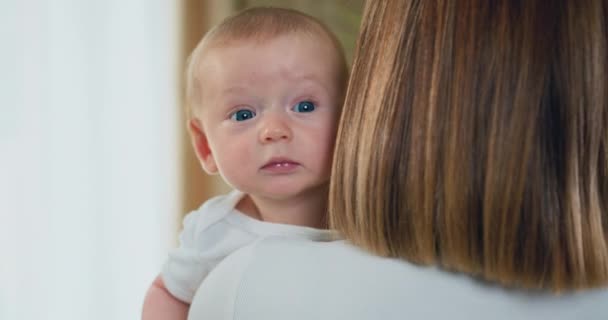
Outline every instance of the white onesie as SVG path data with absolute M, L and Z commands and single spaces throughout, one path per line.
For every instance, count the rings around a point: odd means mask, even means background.
M 169 256 L 162 270 L 161 275 L 166 288 L 176 298 L 187 303 L 191 303 L 193 297 L 202 282 L 212 269 L 227 256 L 238 249 L 266 236 L 284 236 L 315 241 L 328 241 L 335 240 L 335 233 L 331 231 L 299 226 L 259 221 L 235 209 L 236 205 L 244 194 L 236 190 L 226 195 L 215 197 L 207 201 L 198 209 L 188 214 L 183 221 L 183 230 L 179 237 L 180 245 L 169 252 Z

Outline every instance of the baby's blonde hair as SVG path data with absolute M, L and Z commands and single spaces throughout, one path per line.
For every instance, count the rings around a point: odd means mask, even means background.
M 201 103 L 201 84 L 198 69 L 206 51 L 210 49 L 229 45 L 237 41 L 249 41 L 260 43 L 283 35 L 296 33 L 319 37 L 325 37 L 333 46 L 338 63 L 338 78 L 341 83 L 338 87 L 344 92 L 348 75 L 348 69 L 343 49 L 335 35 L 321 22 L 313 17 L 298 11 L 284 8 L 264 7 L 256 7 L 247 9 L 227 18 L 208 32 L 201 40 L 192 52 L 188 60 L 186 70 L 186 101 L 188 118 L 193 116 L 193 109 Z

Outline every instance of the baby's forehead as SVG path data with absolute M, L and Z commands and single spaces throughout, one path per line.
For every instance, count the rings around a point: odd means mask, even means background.
M 210 52 L 216 50 L 229 49 L 237 47 L 243 48 L 244 47 L 264 47 L 272 45 L 276 40 L 281 39 L 287 41 L 293 41 L 294 43 L 304 39 L 310 40 L 314 42 L 316 47 L 324 47 L 329 48 L 337 55 L 341 54 L 341 50 L 333 41 L 331 37 L 323 32 L 313 32 L 300 30 L 302 31 L 294 31 L 278 34 L 270 34 L 262 36 L 250 37 L 219 36 L 209 38 L 199 52 L 200 56 L 203 57 Z
M 337 52 L 332 48 L 331 44 L 308 37 L 303 41 L 297 36 L 289 35 L 263 41 L 246 39 L 239 41 L 225 42 L 220 45 L 211 46 L 202 53 L 196 75 L 206 87 L 211 84 L 216 88 L 221 84 L 237 82 L 242 82 L 250 78 L 256 81 L 262 79 L 271 78 L 278 81 L 299 82 L 321 79 L 326 84 L 331 83 L 334 74 L 340 70 L 340 60 Z M 328 57 L 332 55 L 336 58 Z
M 335 47 L 331 40 L 320 35 L 305 33 L 298 34 L 294 33 L 264 38 L 233 38 L 220 41 L 208 42 L 198 53 L 193 70 L 199 78 L 203 76 L 211 69 L 219 70 L 245 64 L 262 58 L 264 62 L 257 67 L 262 68 L 275 62 L 284 61 L 298 57 L 299 61 L 305 60 L 309 61 L 313 60 L 310 64 L 328 66 L 332 69 L 342 67 L 341 49 Z M 300 50 L 290 50 L 293 48 L 303 48 Z M 333 70 L 326 70 L 323 72 L 330 72 Z M 319 53 L 323 53 L 320 58 Z

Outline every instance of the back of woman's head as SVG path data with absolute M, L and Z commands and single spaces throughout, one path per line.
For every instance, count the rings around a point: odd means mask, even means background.
M 353 242 L 377 254 L 404 258 L 421 264 L 436 264 L 449 269 L 470 273 L 511 286 L 550 289 L 557 291 L 608 285 L 608 6 L 604 0 L 556 1 L 532 0 L 480 0 L 462 1 L 440 0 L 388 0 L 367 2 L 336 148 L 330 199 L 330 223 Z

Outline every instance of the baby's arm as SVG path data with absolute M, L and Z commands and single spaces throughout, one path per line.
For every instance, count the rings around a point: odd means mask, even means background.
M 142 320 L 186 320 L 189 309 L 189 305 L 177 299 L 170 294 L 166 288 L 162 279 L 159 275 L 154 281 L 148 290 L 144 302 L 142 314 Z

